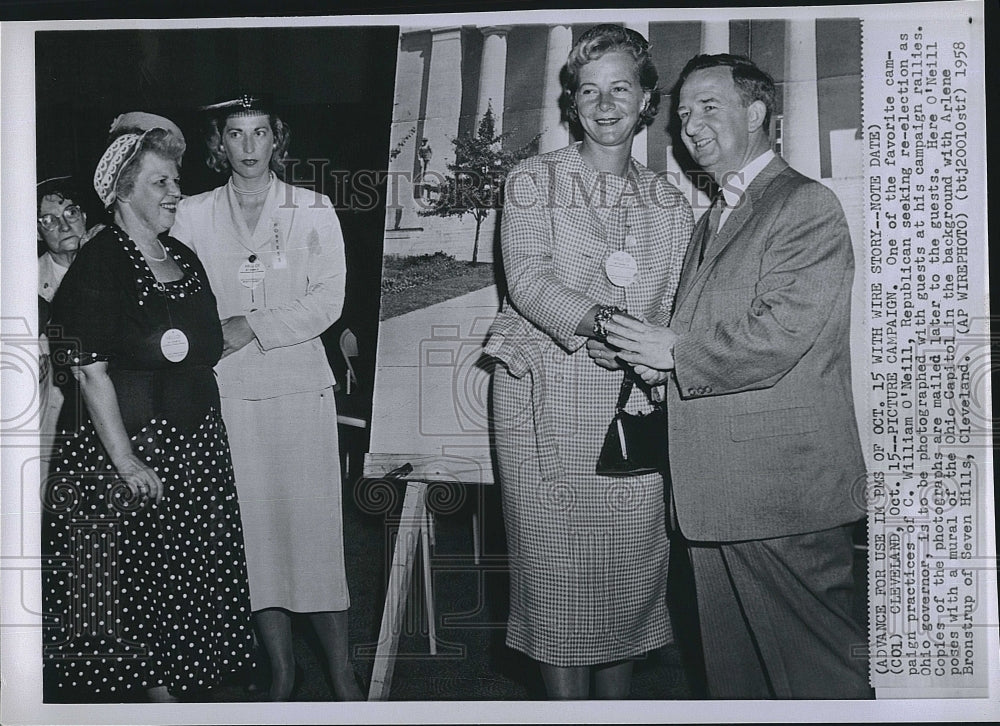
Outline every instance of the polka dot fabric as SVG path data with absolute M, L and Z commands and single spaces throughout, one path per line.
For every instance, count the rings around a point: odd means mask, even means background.
M 159 504 L 135 498 L 113 471 L 93 430 L 84 430 L 59 454 L 58 465 L 65 472 L 52 475 L 46 493 L 44 535 L 47 602 L 55 607 L 45 637 L 46 682 L 51 689 L 113 694 L 166 684 L 174 694 L 218 685 L 225 673 L 247 666 L 253 658 L 249 600 L 240 516 L 224 428 L 218 410 L 212 409 L 197 430 L 181 433 L 166 420 L 152 421 L 133 438 L 134 451 L 160 475 L 165 491 Z

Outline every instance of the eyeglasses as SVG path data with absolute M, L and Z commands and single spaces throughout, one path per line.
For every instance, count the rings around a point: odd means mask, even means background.
M 67 223 L 72 224 L 82 219 L 83 212 L 80 206 L 74 204 L 66 207 L 61 214 L 62 219 Z M 38 223 L 45 231 L 52 231 L 58 228 L 60 224 L 59 215 L 49 214 L 45 214 L 38 217 Z

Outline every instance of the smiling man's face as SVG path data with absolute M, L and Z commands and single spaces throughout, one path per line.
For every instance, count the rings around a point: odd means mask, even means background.
M 693 71 L 686 79 L 680 91 L 677 112 L 681 122 L 683 142 L 694 160 L 717 180 L 722 179 L 726 173 L 739 171 L 760 152 L 752 136 L 761 123 L 756 118 L 761 110 L 754 106 L 764 106 L 759 101 L 746 106 L 734 81 L 730 67 L 720 66 Z

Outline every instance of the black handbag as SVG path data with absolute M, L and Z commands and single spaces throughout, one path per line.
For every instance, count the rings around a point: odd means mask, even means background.
M 657 405 L 651 412 L 644 414 L 634 414 L 624 411 L 633 387 L 633 380 L 625 373 L 621 387 L 614 416 L 607 430 L 596 467 L 596 473 L 609 476 L 627 476 L 669 471 L 667 447 L 667 429 L 666 412 L 662 405 Z

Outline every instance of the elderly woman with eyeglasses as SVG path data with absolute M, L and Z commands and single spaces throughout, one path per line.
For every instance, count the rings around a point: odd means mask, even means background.
M 44 630 L 45 687 L 56 698 L 133 700 L 133 693 L 145 689 L 148 700 L 161 701 L 216 685 L 229 673 L 252 663 L 252 636 L 241 523 L 228 445 L 213 368 L 222 353 L 223 337 L 214 297 L 203 268 L 194 253 L 168 234 L 180 195 L 178 169 L 185 146 L 179 130 L 167 119 L 134 113 L 119 121 L 95 172 L 94 187 L 113 220 L 80 251 L 53 299 L 52 344 L 55 363 L 67 366 L 79 383 L 84 407 L 82 422 L 59 450 L 44 491 L 43 529 L 44 605 L 49 619 Z
M 39 244 L 44 247 L 39 257 L 39 297 L 50 303 L 62 279 L 82 245 L 104 226 L 97 226 L 89 233 L 86 226 L 87 216 L 77 201 L 81 196 L 72 177 L 64 176 L 44 180 L 37 185 L 37 216 Z
M 40 405 L 40 452 L 41 482 L 47 478 L 50 456 L 59 417 L 63 408 L 64 396 L 60 385 L 72 386 L 72 379 L 64 375 L 58 386 L 50 362 L 47 338 L 44 333 L 49 318 L 50 304 L 66 272 L 85 242 L 104 227 L 99 224 L 88 230 L 86 214 L 78 203 L 83 198 L 71 176 L 62 176 L 44 180 L 37 185 L 37 229 L 40 252 L 38 260 L 38 286 L 40 349 L 39 387 Z M 72 419 L 73 410 L 67 412 L 68 418 Z

